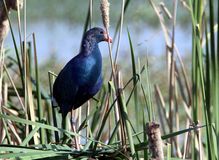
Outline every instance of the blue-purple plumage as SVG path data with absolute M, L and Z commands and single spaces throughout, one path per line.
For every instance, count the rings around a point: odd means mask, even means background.
M 69 61 L 61 71 L 55 81 L 53 87 L 53 96 L 58 104 L 61 112 L 64 118 L 68 112 L 79 107 L 88 100 L 96 94 L 100 89 L 102 85 L 102 59 L 100 51 L 98 45 L 99 42 L 104 41 L 110 41 L 111 39 L 107 37 L 106 33 L 103 29 L 99 28 L 93 28 L 88 31 L 85 34 L 82 41 L 80 53 Z

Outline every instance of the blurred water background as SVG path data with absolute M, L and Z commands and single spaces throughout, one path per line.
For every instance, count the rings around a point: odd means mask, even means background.
M 36 35 L 37 51 L 40 64 L 46 63 L 51 57 L 56 57 L 61 64 L 66 63 L 71 58 L 79 52 L 83 30 L 85 19 L 86 21 L 87 10 L 89 3 L 87 0 L 66 0 L 62 1 L 56 0 L 27 0 L 27 36 L 34 32 Z M 136 1 L 130 1 L 132 7 L 127 9 L 124 19 L 124 24 L 122 36 L 121 46 L 119 54 L 119 59 L 122 60 L 130 54 L 127 32 L 127 28 L 129 29 L 136 55 L 149 55 L 153 57 L 165 55 L 165 43 L 163 33 L 158 21 L 159 20 L 154 18 L 156 16 L 148 2 L 144 0 L 138 0 Z M 191 49 L 191 28 L 187 23 L 187 14 L 183 8 L 177 19 L 175 40 L 182 56 L 190 55 Z M 111 0 L 111 8 L 110 16 L 111 20 L 110 25 L 110 34 L 113 38 L 115 32 L 116 24 L 119 19 L 121 3 L 120 1 L 116 1 Z M 102 26 L 99 8 L 99 1 L 93 1 L 93 21 L 92 26 Z M 11 15 L 17 42 L 19 41 L 17 25 L 16 12 L 13 12 Z M 101 42 L 100 47 L 104 58 L 108 58 L 108 49 L 106 44 L 102 43 Z M 11 36 L 9 35 L 6 40 L 5 44 L 6 48 L 11 48 L 13 44 Z M 136 11 L 132 9 L 136 7 Z M 182 7 L 179 3 L 179 8 Z M 144 8 L 148 5 L 147 9 Z

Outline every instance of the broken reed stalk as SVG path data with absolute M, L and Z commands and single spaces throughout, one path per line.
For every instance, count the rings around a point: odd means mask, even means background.
M 164 159 L 163 148 L 163 143 L 161 138 L 160 125 L 158 123 L 152 122 L 150 122 L 146 124 L 146 132 L 148 136 L 149 148 L 150 151 L 152 155 L 152 160 L 162 160 Z
M 124 121 L 122 117 L 121 108 L 120 109 L 121 105 L 120 106 L 121 102 L 119 100 L 118 103 L 115 104 L 115 117 L 116 122 L 119 122 L 119 126 L 118 139 L 119 140 L 121 141 L 121 145 L 124 147 L 126 146 L 126 138 L 125 125 Z M 118 81 L 116 81 L 118 88 L 117 94 L 119 97 L 120 96 L 122 95 L 118 95 L 119 94 L 123 93 L 121 92 L 121 88 L 123 88 L 123 84 L 122 80 L 121 73 L 120 71 L 116 71 L 116 80 Z M 126 152 L 126 148 L 123 149 L 125 149 Z
M 52 90 L 53 86 L 55 80 L 55 76 L 56 77 L 58 76 L 54 73 L 50 71 L 49 70 L 48 75 L 49 83 L 50 95 L 53 95 L 53 88 Z M 58 127 L 56 116 L 55 107 L 53 107 L 57 104 L 54 104 L 54 101 L 52 97 L 51 100 L 51 106 L 52 106 L 51 108 L 52 112 L 52 116 L 50 117 L 53 117 L 51 121 L 52 122 L 53 120 L 53 123 L 50 124 L 52 124 L 56 127 Z M 56 131 L 54 131 L 55 138 L 55 142 L 59 142 L 60 141 L 59 137 L 59 133 Z

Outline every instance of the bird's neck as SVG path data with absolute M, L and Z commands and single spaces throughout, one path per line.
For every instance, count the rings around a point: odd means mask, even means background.
M 80 53 L 83 53 L 85 57 L 86 56 L 87 56 L 91 54 L 94 50 L 99 49 L 98 47 L 98 43 L 93 39 L 86 38 L 82 41 Z

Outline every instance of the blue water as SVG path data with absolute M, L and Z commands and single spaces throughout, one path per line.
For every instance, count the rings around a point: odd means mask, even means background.
M 71 58 L 79 52 L 81 37 L 82 37 L 83 27 L 82 25 L 74 25 L 62 22 L 57 23 L 39 22 L 37 23 L 27 24 L 27 33 L 28 39 L 26 40 L 31 40 L 30 34 L 34 32 L 36 36 L 37 50 L 39 62 L 42 63 L 49 59 L 51 56 L 51 54 L 56 54 L 59 59 L 60 59 L 60 63 L 65 63 Z M 119 59 L 123 59 L 126 55 L 130 53 L 129 43 L 127 33 L 127 27 L 128 27 L 131 35 L 132 40 L 135 53 L 140 54 L 147 54 L 157 56 L 165 54 L 165 42 L 163 33 L 161 27 L 153 28 L 146 25 L 141 25 L 141 27 L 131 26 L 125 26 L 124 27 L 121 40 L 121 44 L 119 52 Z M 175 40 L 181 54 L 181 55 L 185 55 L 191 53 L 191 29 L 189 28 L 185 29 L 185 28 L 176 27 L 176 31 Z M 108 57 L 108 45 L 105 43 L 100 43 L 100 48 L 104 57 Z M 9 34 L 5 42 L 5 46 L 8 48 L 13 48 L 13 45 L 11 35 Z M 18 34 L 16 25 L 13 25 L 14 31 L 16 36 L 17 44 L 19 41 Z M 110 31 L 110 35 L 113 36 L 115 29 L 111 25 Z M 115 46 L 112 53 L 115 53 Z M 117 39 L 115 42 L 117 45 Z

